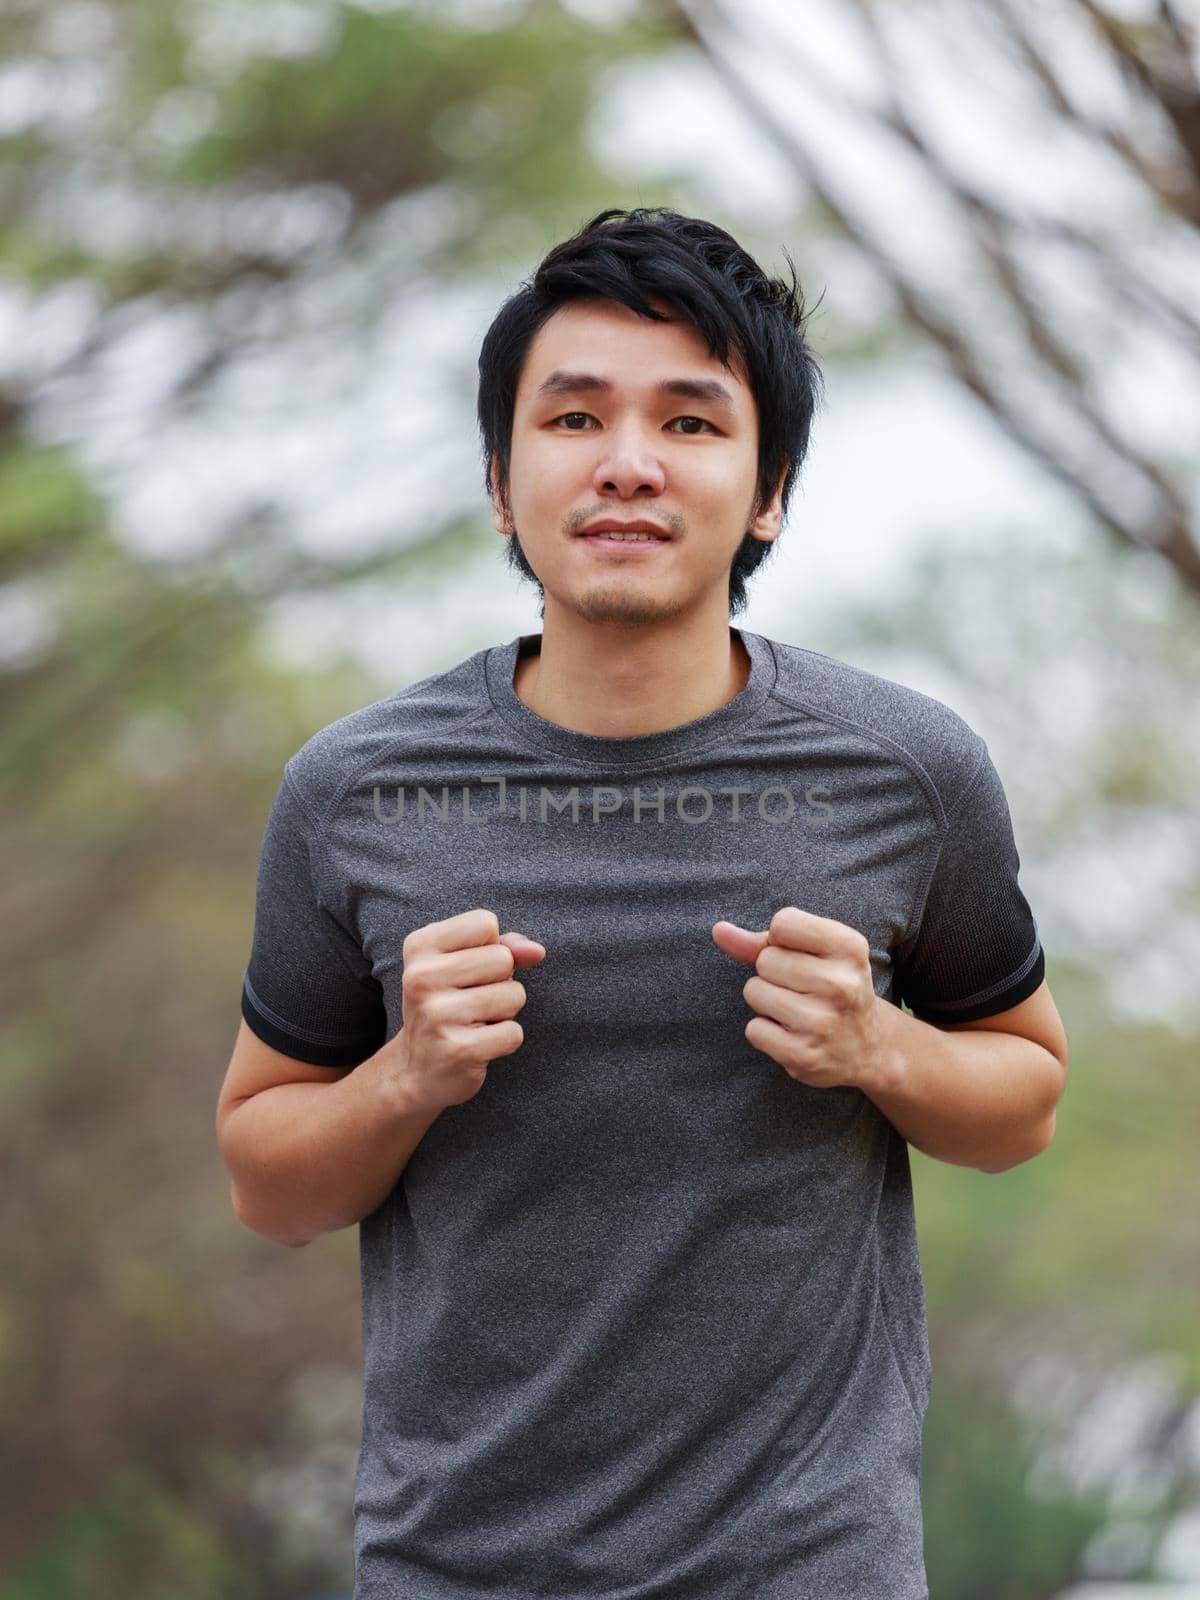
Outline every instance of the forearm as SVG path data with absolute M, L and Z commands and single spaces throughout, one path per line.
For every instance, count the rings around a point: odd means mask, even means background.
M 1048 1049 L 1020 1035 L 982 1029 L 945 1031 L 901 1011 L 898 1006 L 879 999 L 882 1049 L 861 1088 L 908 1142 L 935 1159 L 996 1173 L 1029 1159 L 1045 1148 L 1053 1133 L 1056 1106 L 1063 1088 L 1064 1068 Z
M 394 1055 L 389 1044 L 343 1077 L 326 1083 L 281 1084 L 249 1097 L 228 1114 L 219 1146 L 233 1179 L 233 1206 L 239 1219 L 253 1230 L 288 1245 L 304 1245 L 321 1234 L 350 1226 L 377 1208 L 395 1186 L 415 1148 L 439 1113 L 411 1113 L 396 1078 Z

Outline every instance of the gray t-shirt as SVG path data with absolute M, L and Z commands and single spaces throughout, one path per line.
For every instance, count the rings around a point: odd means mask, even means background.
M 517 655 L 540 647 L 540 634 L 492 647 L 325 727 L 289 759 L 265 832 L 242 1014 L 268 1044 L 308 1063 L 357 1065 L 402 1027 L 402 943 L 410 930 L 479 906 L 546 946 L 545 961 L 516 973 L 527 992 L 520 1049 L 493 1062 L 480 1092 L 436 1118 L 390 1195 L 360 1225 L 364 1352 L 363 1435 L 354 1495 L 356 1600 L 797 1600 L 925 1600 L 919 1463 L 931 1368 L 906 1142 L 861 1090 L 802 1085 L 745 1038 L 747 967 L 715 947 L 710 927 L 721 918 L 758 930 L 785 904 L 844 921 L 868 938 L 876 992 L 937 1023 L 980 1018 L 1018 1004 L 1045 972 L 1001 784 L 982 738 L 940 701 L 822 654 L 736 628 L 752 659 L 744 691 L 706 716 L 660 733 L 606 739 L 553 725 L 525 707 L 512 686 Z

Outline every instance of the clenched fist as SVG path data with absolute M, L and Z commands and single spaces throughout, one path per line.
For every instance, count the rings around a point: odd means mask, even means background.
M 788 905 L 775 912 L 766 931 L 749 931 L 725 919 L 712 926 L 713 941 L 730 956 L 756 968 L 742 989 L 744 998 L 756 1014 L 744 1027 L 748 1042 L 778 1062 L 792 1078 L 814 1087 L 860 1086 L 877 1073 L 883 1050 L 882 1001 L 874 993 L 868 940 L 850 925 Z
M 432 1113 L 467 1100 L 481 1089 L 491 1060 L 515 1052 L 524 1041 L 523 1028 L 514 1018 L 527 999 L 525 987 L 511 977 L 515 967 L 529 967 L 545 958 L 545 947 L 517 932 L 500 933 L 497 914 L 481 907 L 412 931 L 404 940 L 402 990 L 403 1026 L 395 1038 L 397 1073 L 413 1111 Z

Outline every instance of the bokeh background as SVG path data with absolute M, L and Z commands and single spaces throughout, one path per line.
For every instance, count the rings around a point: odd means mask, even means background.
M 538 624 L 535 593 L 505 569 L 484 496 L 473 412 L 478 344 L 497 306 L 551 246 L 607 205 L 666 204 L 719 221 L 773 272 L 795 258 L 829 392 L 782 543 L 738 625 L 843 657 L 945 699 L 984 735 L 1007 787 L 1029 895 L 1074 1053 L 1054 1145 L 1032 1163 L 992 1176 L 912 1156 L 935 1361 L 924 1465 L 927 1560 L 934 1600 L 1040 1600 L 1087 1581 L 1200 1580 L 1200 632 L 1200 55 L 1197 6 L 1137 0 L 742 0 L 726 5 L 625 0 L 9 0 L 0 13 L 0 940 L 0 1206 L 0 1600 L 304 1600 L 349 1593 L 361 1350 L 356 1229 L 287 1251 L 237 1224 L 213 1130 L 216 1098 L 236 1033 L 262 828 L 286 758 L 333 718 Z

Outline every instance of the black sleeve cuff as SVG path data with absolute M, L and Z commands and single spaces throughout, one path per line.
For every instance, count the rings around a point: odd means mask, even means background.
M 987 994 L 985 998 L 966 1003 L 954 1002 L 944 1004 L 926 1003 L 903 996 L 904 1002 L 917 1017 L 934 1025 L 974 1021 L 998 1014 L 1017 1005 L 1035 992 L 1045 978 L 1045 956 L 1039 940 L 1035 958 L 1027 969 L 1007 987 Z
M 241 1014 L 254 1033 L 271 1047 L 295 1059 L 319 1066 L 338 1067 L 355 1067 L 378 1051 L 385 1041 L 383 1035 L 341 1044 L 322 1043 L 290 1033 L 256 1007 L 243 986 L 241 1001 Z

